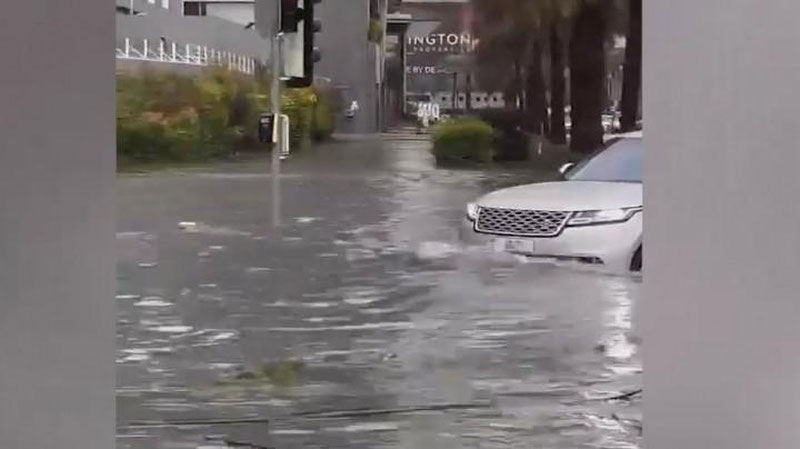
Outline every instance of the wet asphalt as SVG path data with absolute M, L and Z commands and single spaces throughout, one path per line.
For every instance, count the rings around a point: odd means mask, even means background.
M 541 264 L 459 245 L 456 232 L 467 201 L 496 188 L 547 179 L 554 175 L 522 166 L 478 170 L 435 168 L 426 142 L 407 137 L 388 140 L 364 140 L 326 144 L 285 162 L 281 179 L 280 229 L 272 228 L 271 180 L 267 161 L 261 160 L 138 175 L 121 175 L 118 180 L 117 410 L 118 448 L 225 448 L 237 443 L 280 449 L 301 448 L 636 448 L 641 446 L 641 398 L 607 399 L 641 388 L 640 342 L 635 319 L 642 278 L 613 276 L 578 267 Z M 236 380 L 237 374 L 256 371 L 270 365 L 269 376 Z

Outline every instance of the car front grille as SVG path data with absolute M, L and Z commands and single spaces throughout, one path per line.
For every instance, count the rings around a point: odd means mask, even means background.
M 562 211 L 549 211 L 494 208 L 480 208 L 475 226 L 476 231 L 484 233 L 513 236 L 534 237 L 554 237 L 560 233 L 569 217 L 570 212 Z

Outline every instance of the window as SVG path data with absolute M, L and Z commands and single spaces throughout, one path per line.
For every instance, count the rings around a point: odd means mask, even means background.
M 626 138 L 617 141 L 576 166 L 569 175 L 569 179 L 575 181 L 603 181 L 642 183 L 642 154 L 643 140 L 639 138 Z
M 161 4 L 162 8 L 169 9 L 169 6 L 170 0 L 161 0 Z
M 183 4 L 183 16 L 206 16 L 206 3 L 197 1 L 185 1 Z

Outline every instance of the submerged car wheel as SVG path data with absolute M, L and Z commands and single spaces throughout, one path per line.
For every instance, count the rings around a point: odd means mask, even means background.
M 642 245 L 636 251 L 632 259 L 630 269 L 634 272 L 642 272 Z

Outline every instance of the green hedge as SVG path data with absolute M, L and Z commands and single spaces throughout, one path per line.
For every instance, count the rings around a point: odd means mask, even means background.
M 438 162 L 454 162 L 467 161 L 483 163 L 491 162 L 493 158 L 493 129 L 489 124 L 481 120 L 472 118 L 458 118 L 443 121 L 435 125 L 433 131 L 433 154 Z
M 309 88 L 302 89 L 285 89 L 282 93 L 282 113 L 288 115 L 290 122 L 290 147 L 291 151 L 301 151 L 305 149 L 310 145 L 312 132 L 312 122 L 313 108 L 316 101 L 316 96 L 313 90 Z
M 331 100 L 327 97 L 320 95 L 313 109 L 312 124 L 312 132 L 311 137 L 316 141 L 322 141 L 330 138 L 335 130 L 335 114 L 334 107 Z
M 145 71 L 134 74 L 118 74 L 117 79 L 117 150 L 120 161 L 152 162 L 157 161 L 201 161 L 226 156 L 235 151 L 266 151 L 265 147 L 257 141 L 257 117 L 270 109 L 269 80 L 264 77 L 251 77 L 214 67 L 196 77 L 165 72 Z M 328 100 L 323 96 L 317 95 L 314 88 L 302 89 L 284 89 L 282 97 L 283 113 L 289 115 L 292 151 L 299 151 L 306 147 L 312 138 L 323 139 L 330 135 L 334 121 L 332 108 L 326 106 Z
M 368 41 L 374 43 L 380 43 L 383 36 L 383 32 L 382 25 L 380 20 L 376 18 L 371 18 L 369 22 L 368 33 Z

